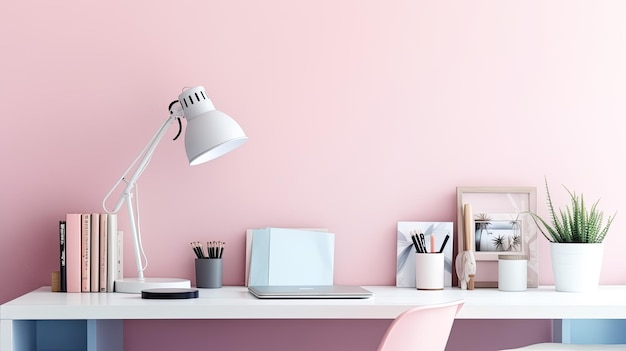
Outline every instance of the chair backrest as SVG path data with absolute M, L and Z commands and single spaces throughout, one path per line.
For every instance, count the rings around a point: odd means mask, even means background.
M 410 309 L 399 315 L 391 324 L 386 331 L 378 347 L 377 351 L 412 351 L 416 350 L 439 351 L 444 351 L 448 340 L 455 317 L 458 312 L 464 304 L 464 300 L 459 300 L 440 304 L 418 306 Z

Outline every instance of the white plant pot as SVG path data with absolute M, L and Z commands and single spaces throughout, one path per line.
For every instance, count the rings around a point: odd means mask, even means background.
M 553 272 L 556 291 L 569 292 L 582 292 L 594 290 L 598 287 L 603 258 L 603 243 L 550 243 Z

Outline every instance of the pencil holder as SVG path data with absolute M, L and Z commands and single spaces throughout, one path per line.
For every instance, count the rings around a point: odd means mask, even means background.
M 201 258 L 199 259 L 195 259 L 196 287 L 201 288 L 222 288 L 222 258 Z
M 444 286 L 444 253 L 416 253 L 415 258 L 416 288 L 419 290 L 441 290 Z

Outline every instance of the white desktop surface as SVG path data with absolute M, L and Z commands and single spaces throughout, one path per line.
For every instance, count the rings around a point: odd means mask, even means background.
M 51 293 L 49 287 L 43 287 L 6 303 L 0 306 L 0 320 L 63 320 L 82 319 L 86 320 L 163 319 L 393 319 L 411 306 L 463 299 L 467 301 L 456 318 L 461 319 L 626 319 L 626 286 L 601 286 L 597 291 L 585 293 L 570 293 L 556 292 L 552 286 L 531 288 L 524 292 L 502 292 L 495 289 L 462 290 L 458 288 L 449 288 L 439 291 L 420 291 L 413 288 L 399 288 L 391 286 L 363 286 L 376 294 L 370 299 L 287 299 L 265 300 L 257 299 L 248 292 L 246 287 L 223 287 L 219 289 L 199 289 L 200 298 L 183 300 L 144 300 L 137 294 L 107 293 Z

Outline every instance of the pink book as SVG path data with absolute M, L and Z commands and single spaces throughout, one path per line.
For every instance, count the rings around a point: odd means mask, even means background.
M 100 266 L 99 262 L 100 258 L 100 213 L 92 213 L 91 215 L 90 236 L 91 234 L 90 243 L 90 292 L 99 292 L 99 285 L 100 281 L 99 276 Z
M 67 283 L 67 292 L 81 292 L 81 214 L 77 213 L 66 214 L 66 269 L 67 273 L 66 277 Z
M 91 218 L 90 214 L 86 213 L 81 215 L 81 292 L 90 292 L 91 290 L 90 275 L 91 277 L 91 255 L 90 257 L 91 247 L 90 243 L 91 235 Z

